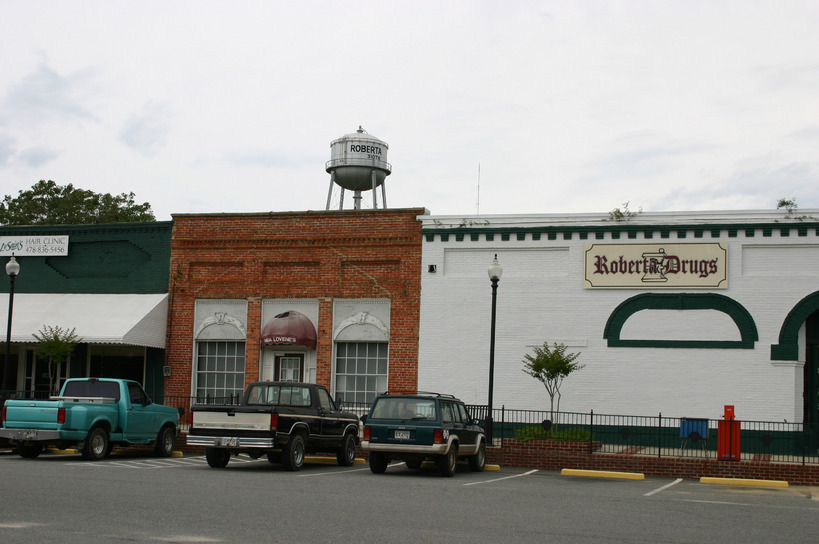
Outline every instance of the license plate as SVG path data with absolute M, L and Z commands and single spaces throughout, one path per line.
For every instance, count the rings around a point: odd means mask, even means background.
M 397 439 L 409 439 L 410 437 L 410 431 L 408 430 L 396 430 L 394 434 L 394 438 Z
M 238 437 L 218 437 L 215 441 L 215 446 L 230 447 L 235 447 L 239 445 L 239 441 Z

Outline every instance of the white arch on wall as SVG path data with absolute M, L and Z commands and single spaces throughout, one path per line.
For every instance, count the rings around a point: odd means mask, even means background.
M 207 327 L 214 326 L 232 326 L 238 331 L 242 339 L 246 338 L 246 330 L 242 322 L 225 312 L 215 312 L 214 315 L 205 318 L 198 326 L 193 337 L 198 339 L 202 333 Z M 234 339 L 231 335 L 230 339 Z
M 367 312 L 360 312 L 343 320 L 342 320 L 335 329 L 333 336 L 334 340 L 337 339 L 341 332 L 348 327 L 369 325 L 376 328 L 384 337 L 378 340 L 385 341 L 389 341 L 389 329 L 383 321 L 373 316 Z

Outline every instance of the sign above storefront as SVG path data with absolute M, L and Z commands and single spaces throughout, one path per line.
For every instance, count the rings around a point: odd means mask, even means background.
M 584 288 L 595 289 L 726 289 L 728 285 L 727 278 L 727 247 L 720 243 L 667 243 L 645 244 L 591 244 L 586 244 L 585 257 Z
M 54 235 L 50 236 L 6 236 L 0 237 L 0 255 L 5 256 L 48 256 L 64 256 L 68 255 L 69 236 L 65 235 Z

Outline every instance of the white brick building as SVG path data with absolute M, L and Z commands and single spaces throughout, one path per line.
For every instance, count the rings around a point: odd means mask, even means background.
M 586 367 L 564 380 L 560 411 L 684 417 L 722 418 L 724 405 L 734 405 L 738 419 L 816 423 L 819 324 L 819 210 L 807 210 L 797 219 L 782 211 L 642 213 L 613 222 L 607 215 L 423 216 L 423 262 L 420 330 L 419 389 L 457 394 L 468 403 L 487 404 L 491 306 L 491 285 L 486 271 L 496 253 L 504 271 L 498 287 L 494 390 L 494 408 L 548 409 L 549 399 L 542 384 L 523 372 L 523 356 L 545 341 L 566 344 Z

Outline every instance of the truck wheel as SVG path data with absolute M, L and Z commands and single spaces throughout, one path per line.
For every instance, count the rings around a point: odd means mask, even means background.
M 337 453 L 337 461 L 340 466 L 350 466 L 355 463 L 356 451 L 356 442 L 355 437 L 351 432 L 345 435 L 342 446 L 339 449 Z
M 208 465 L 213 468 L 224 468 L 227 466 L 230 459 L 230 454 L 229 450 L 220 448 L 206 448 L 205 454 Z
M 21 444 L 17 446 L 19 455 L 23 458 L 32 459 L 38 457 L 42 452 L 44 448 L 42 444 Z
M 267 455 L 268 462 L 272 464 L 280 464 L 282 461 L 282 452 L 269 452 Z
M 109 438 L 106 430 L 102 427 L 94 427 L 88 432 L 81 452 L 84 459 L 91 460 L 99 460 L 104 458 L 109 452 Z
M 282 463 L 285 469 L 291 471 L 300 471 L 303 465 L 305 456 L 305 445 L 304 438 L 299 433 L 291 437 L 287 445 L 283 450 L 282 455 Z
M 158 434 L 155 446 L 155 454 L 159 457 L 169 457 L 172 455 L 174 446 L 175 436 L 174 427 L 167 425 L 162 428 Z
M 370 469 L 373 473 L 380 474 L 384 473 L 387 470 L 388 460 L 383 453 L 379 452 L 371 452 L 369 458 L 369 463 Z
M 439 474 L 446 477 L 450 477 L 455 474 L 457 465 L 457 446 L 453 444 L 448 453 L 445 454 L 438 457 L 437 462 Z
M 486 461 L 486 447 L 484 442 L 482 441 L 476 453 L 468 458 L 469 466 L 472 471 L 476 472 L 480 472 L 484 470 Z

